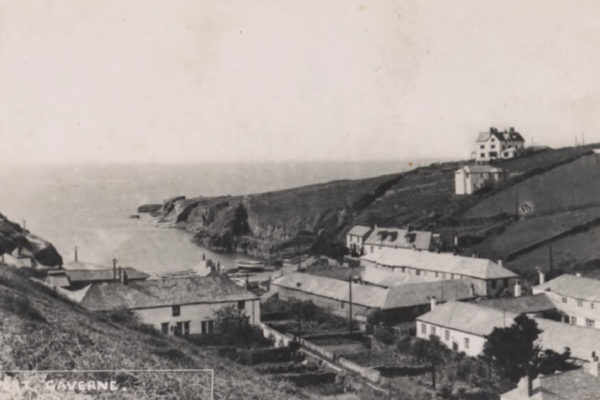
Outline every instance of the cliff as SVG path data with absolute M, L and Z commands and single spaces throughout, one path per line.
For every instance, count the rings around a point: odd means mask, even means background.
M 55 266 L 62 265 L 62 258 L 55 248 L 52 244 L 22 228 L 21 226 L 7 219 L 4 215 L 0 214 L 0 254 L 11 253 L 16 249 L 20 249 L 22 255 L 33 258 L 38 263 L 47 266 Z
M 160 220 L 190 232 L 198 243 L 214 250 L 240 252 L 266 258 L 278 258 L 308 251 L 338 257 L 344 253 L 343 244 L 345 233 L 355 224 L 390 226 L 407 226 L 441 233 L 445 250 L 454 250 L 454 238 L 459 237 L 459 251 L 465 254 L 477 253 L 483 257 L 502 258 L 507 254 L 518 253 L 523 246 L 545 240 L 554 235 L 578 227 L 566 223 L 578 209 L 577 221 L 583 226 L 596 218 L 600 207 L 600 189 L 594 183 L 598 177 L 597 160 L 591 146 L 535 151 L 518 158 L 495 163 L 512 177 L 502 184 L 470 196 L 454 195 L 454 171 L 468 162 L 464 161 L 435 164 L 406 172 L 367 179 L 338 181 L 279 191 L 241 196 L 205 197 L 188 198 L 180 196 L 169 199 L 157 209 Z M 514 201 L 533 200 L 537 206 L 536 212 L 525 219 L 517 213 Z M 587 256 L 566 258 L 563 262 L 586 262 L 600 257 L 588 252 Z M 547 219 L 559 219 L 565 223 L 552 229 Z M 521 241 L 506 243 L 517 231 Z

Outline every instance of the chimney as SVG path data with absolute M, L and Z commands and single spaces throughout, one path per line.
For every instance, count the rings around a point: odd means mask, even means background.
M 514 297 L 520 297 L 522 294 L 522 287 L 519 281 L 517 280 L 514 287 Z
M 500 267 L 503 267 L 503 262 L 500 258 L 497 263 Z
M 545 273 L 540 269 L 538 269 L 539 281 L 539 285 L 541 285 L 545 283 Z
M 430 299 L 430 308 L 432 312 L 436 307 L 437 305 L 437 301 L 435 296 L 431 296 Z
M 77 262 L 78 262 L 78 249 L 76 245 L 74 248 L 74 261 Z
M 582 276 L 580 272 L 577 272 L 576 275 L 576 277 L 581 277 Z
M 116 262 L 117 262 L 116 258 L 113 258 L 112 263 L 113 261 L 113 280 L 117 281 L 117 271 Z

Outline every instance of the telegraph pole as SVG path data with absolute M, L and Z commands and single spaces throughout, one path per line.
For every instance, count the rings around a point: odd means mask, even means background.
M 348 279 L 349 285 L 349 331 L 351 334 L 353 330 L 352 317 L 352 270 L 350 270 L 350 274 Z

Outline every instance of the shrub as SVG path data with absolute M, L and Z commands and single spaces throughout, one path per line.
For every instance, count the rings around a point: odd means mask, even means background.
M 376 327 L 374 331 L 374 337 L 381 342 L 387 345 L 393 345 L 397 338 L 396 337 L 392 331 L 384 327 Z

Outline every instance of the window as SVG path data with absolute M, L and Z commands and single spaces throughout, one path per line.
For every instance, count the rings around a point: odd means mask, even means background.
M 491 149 L 495 149 L 495 145 L 491 145 L 490 147 Z
M 484 149 L 486 147 L 484 145 L 480 145 L 480 149 Z
M 418 277 L 420 275 L 420 271 L 421 270 L 417 269 L 416 268 L 415 273 Z
M 497 282 L 496 280 L 492 280 L 491 283 L 491 287 L 492 289 L 496 289 L 497 287 Z
M 406 268 L 405 267 L 401 267 L 402 274 L 403 273 L 405 273 Z
M 586 319 L 586 327 L 590 328 L 594 328 L 595 326 L 595 321 L 591 319 Z
M 342 301 L 340 305 L 340 308 L 343 309 L 344 309 L 344 302 Z
M 566 297 L 562 297 L 561 302 L 566 304 L 567 302 L 567 298 Z
M 238 310 L 243 310 L 245 307 L 245 301 L 239 301 L 238 300 L 237 305 Z
M 370 250 L 372 254 L 374 251 L 374 246 L 370 246 L 371 250 Z
M 594 303 L 592 302 L 590 302 L 590 308 L 593 309 L 594 309 Z
M 503 281 L 503 285 L 504 287 L 508 287 L 509 285 L 509 281 L 508 279 L 504 279 Z
M 437 278 L 439 274 L 436 270 L 435 275 L 436 279 Z
M 426 334 L 427 330 L 426 325 L 425 323 L 421 323 L 421 332 L 422 334 Z
M 175 305 L 173 306 L 172 307 L 172 316 L 179 316 L 180 314 L 180 307 L 179 305 Z
M 465 349 L 469 349 L 470 343 L 470 342 L 469 338 L 464 338 L 464 347 Z
M 435 326 L 431 326 L 431 335 L 436 335 L 436 328 Z
M 577 318 L 575 316 L 571 316 L 570 321 L 570 322 L 572 325 L 576 325 L 577 323 Z
M 577 300 L 577 305 L 578 307 L 582 307 L 583 305 L 583 304 L 582 300 Z
M 450 334 L 449 330 L 445 330 L 444 334 L 445 338 L 445 340 L 449 340 L 450 336 Z
M 497 157 L 497 153 L 495 150 L 494 152 L 490 151 L 489 154 L 490 157 Z
M 190 321 L 184 321 L 183 324 L 183 335 L 189 335 L 190 333 Z
M 480 156 L 480 158 L 485 158 L 485 153 L 481 153 Z
M 204 334 L 209 334 L 213 333 L 213 321 L 211 320 L 207 321 L 202 321 L 201 326 L 201 333 Z
M 168 334 L 169 330 L 169 323 L 167 322 L 161 324 L 161 332 L 164 334 Z

